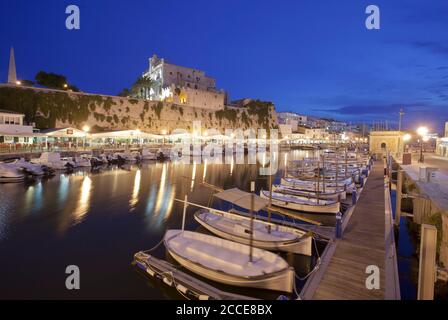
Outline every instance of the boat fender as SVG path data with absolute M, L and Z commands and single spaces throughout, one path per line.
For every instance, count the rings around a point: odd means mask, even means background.
M 177 284 L 176 287 L 176 289 L 184 294 L 187 294 L 188 293 L 188 289 L 182 285 L 181 284 Z
M 151 268 L 147 267 L 146 270 L 147 273 L 153 277 L 154 277 L 155 273 Z
M 136 264 L 140 269 L 145 270 L 146 270 L 146 265 L 144 263 L 137 261 L 136 260 Z
M 172 279 L 170 279 L 167 277 L 163 277 L 163 282 L 169 286 L 171 287 L 173 283 Z
M 211 298 L 209 296 L 205 295 L 199 295 L 198 299 L 201 300 L 208 300 Z

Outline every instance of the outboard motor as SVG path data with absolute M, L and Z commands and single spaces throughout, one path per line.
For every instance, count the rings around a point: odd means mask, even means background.
M 55 174 L 55 170 L 47 166 L 43 165 L 41 166 L 45 176 L 54 176 Z

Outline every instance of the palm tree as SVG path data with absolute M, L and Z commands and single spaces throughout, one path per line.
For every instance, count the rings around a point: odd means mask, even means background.
M 149 98 L 149 93 L 151 88 L 153 84 L 153 82 L 151 79 L 147 77 L 141 76 L 135 82 L 132 86 L 131 89 L 131 94 L 136 97 L 141 98 Z

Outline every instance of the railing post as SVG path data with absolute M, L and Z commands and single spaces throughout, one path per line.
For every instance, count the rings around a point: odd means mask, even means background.
M 419 264 L 418 287 L 418 294 L 417 296 L 418 300 L 434 300 L 434 284 L 436 280 L 436 260 L 437 238 L 437 231 L 436 227 L 432 225 L 422 224 L 421 226 L 420 259 Z
M 401 207 L 402 193 L 403 175 L 403 171 L 399 169 L 397 172 L 397 176 L 396 193 L 396 201 L 395 220 L 395 225 L 399 227 L 401 215 Z
M 336 222 L 335 235 L 337 239 L 341 239 L 342 237 L 342 216 L 341 212 L 338 212 L 336 215 Z

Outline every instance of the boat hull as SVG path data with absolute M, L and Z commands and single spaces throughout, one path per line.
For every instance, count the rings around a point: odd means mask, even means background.
M 0 183 L 9 183 L 20 182 L 24 181 L 25 177 L 23 176 L 12 177 L 6 176 L 0 176 Z
M 293 289 L 293 283 L 295 280 L 294 272 L 292 267 L 278 273 L 274 278 L 264 279 L 263 278 L 259 279 L 242 278 L 226 274 L 206 268 L 189 260 L 184 258 L 172 251 L 168 249 L 169 254 L 181 265 L 187 269 L 205 278 L 221 283 L 234 286 L 255 288 L 292 293 Z
M 312 181 L 296 180 L 281 178 L 281 185 L 282 185 L 297 189 L 301 189 L 313 191 L 316 191 L 317 187 L 317 183 Z M 355 189 L 355 185 L 353 182 L 349 184 L 340 184 L 339 183 L 337 187 L 334 182 L 325 182 L 325 192 L 335 192 L 345 190 L 347 194 L 352 193 Z M 323 186 L 320 184 L 320 190 L 323 190 Z
M 291 252 L 296 254 L 300 254 L 304 255 L 311 256 L 312 252 L 311 246 L 312 244 L 312 236 L 306 236 L 295 241 L 266 241 L 258 240 L 254 238 L 252 242 L 252 245 L 258 248 L 273 251 L 278 251 Z M 207 222 L 200 218 L 198 214 L 195 214 L 194 217 L 196 221 L 209 231 L 214 234 L 222 238 L 233 241 L 245 244 L 250 246 L 250 238 L 244 237 L 224 231 L 218 228 L 207 223 Z
M 297 189 L 284 186 L 278 186 L 274 185 L 273 187 L 273 191 L 283 193 L 304 197 L 317 198 L 317 193 L 314 191 L 302 189 Z M 319 193 L 319 197 L 320 199 L 331 200 L 345 200 L 346 198 L 346 191 L 342 191 L 336 192 L 337 191 L 333 192 L 321 192 Z
M 163 241 L 168 252 L 180 265 L 193 272 L 205 278 L 224 284 L 241 287 L 247 287 L 270 290 L 292 293 L 295 279 L 295 273 L 293 268 L 289 266 L 284 259 L 270 252 L 257 248 L 253 248 L 254 262 L 249 262 L 247 254 L 250 247 L 227 240 L 203 234 L 188 231 L 174 230 L 167 230 Z M 236 267 L 238 271 L 234 271 Z
M 340 210 L 340 203 L 336 202 L 329 204 L 303 204 L 290 201 L 282 200 L 275 197 L 272 197 L 271 201 L 272 205 L 283 208 L 291 210 L 304 212 L 311 213 L 337 214 Z M 261 190 L 260 195 L 262 198 L 269 199 L 269 197 L 265 195 Z

